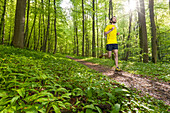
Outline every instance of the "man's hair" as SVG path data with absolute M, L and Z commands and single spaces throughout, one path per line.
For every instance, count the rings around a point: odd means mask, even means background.
M 117 22 L 113 22 L 113 18 L 117 16 L 113 16 L 110 20 L 111 25 L 112 23 L 116 23 Z

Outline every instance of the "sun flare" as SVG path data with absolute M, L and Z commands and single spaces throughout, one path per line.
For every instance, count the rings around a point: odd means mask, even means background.
M 129 10 L 134 11 L 136 8 L 136 0 L 130 0 L 129 4 L 128 1 L 124 3 L 126 13 L 127 12 L 131 11 Z

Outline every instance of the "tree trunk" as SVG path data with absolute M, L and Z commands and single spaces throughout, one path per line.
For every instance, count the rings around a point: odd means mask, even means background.
M 36 20 L 36 15 L 35 13 L 34 20 L 31 30 L 29 37 L 27 41 L 27 46 L 25 47 L 29 48 L 30 39 L 31 39 L 32 32 L 34 28 Z
M 54 11 L 55 15 L 54 22 L 54 26 L 55 38 L 55 42 L 54 55 L 56 53 L 57 49 L 57 36 L 56 23 L 56 17 L 57 19 L 56 10 L 56 0 L 54 0 Z
M 149 0 L 149 4 L 150 16 L 151 27 L 152 39 L 152 44 L 151 42 L 152 46 L 152 61 L 153 63 L 157 63 L 157 45 L 156 41 L 157 43 L 156 33 L 156 29 L 154 17 L 154 7 L 153 9 L 154 5 L 154 0 Z
M 141 33 L 142 31 L 141 36 L 143 37 L 141 37 L 143 41 L 143 62 L 146 63 L 148 62 L 148 50 L 147 35 L 146 23 L 145 14 L 145 9 L 144 0 L 140 0 L 140 12 L 141 10 L 140 16 L 141 20 L 140 18 L 141 28 Z
M 37 41 L 36 30 L 36 26 L 34 24 L 34 50 L 36 50 Z M 35 15 L 37 15 L 37 9 L 36 4 L 37 6 L 37 0 L 35 0 Z
M 127 44 L 126 48 L 127 48 L 126 56 L 125 60 L 127 61 L 129 56 L 130 51 L 129 50 L 130 45 L 129 42 L 131 35 L 131 31 L 132 17 L 132 13 L 130 9 L 129 14 L 129 32 L 127 40 Z M 128 0 L 129 5 L 130 7 L 130 0 Z
M 46 36 L 45 31 L 46 31 L 45 26 L 45 21 L 44 12 L 43 14 L 43 26 L 44 30 L 43 28 L 44 32 L 43 31 L 44 36 L 42 37 L 43 39 L 41 49 L 43 52 L 45 44 L 46 40 Z M 43 12 L 44 10 L 44 2 L 45 1 L 41 0 L 42 8 Z M 45 51 L 46 51 L 46 50 L 45 49 Z
M 98 4 L 97 6 L 98 1 L 96 0 L 96 21 L 97 33 L 97 58 L 99 55 L 99 38 L 98 31 L 99 33 L 98 28 L 98 16 L 97 12 L 98 8 L 97 10 L 98 6 L 97 8 Z
M 37 50 L 39 46 L 41 35 L 41 15 L 40 13 L 39 20 L 39 31 L 38 36 L 38 40 L 37 44 L 36 49 Z
M 112 0 L 109 0 L 109 20 L 112 16 L 113 18 L 113 9 Z
M 142 62 L 143 60 L 142 61 L 143 48 L 143 41 L 142 34 L 141 25 L 142 27 L 141 23 L 141 19 L 140 14 L 141 16 L 140 12 L 141 14 L 140 6 L 138 0 L 137 1 L 137 6 L 138 16 L 138 20 L 139 28 L 138 26 L 139 30 L 139 34 L 140 44 L 139 44 L 141 51 L 140 49 L 140 54 L 139 61 Z
M 50 52 L 50 38 L 52 37 L 49 37 L 50 23 L 50 0 L 49 0 L 48 9 L 48 22 L 47 29 L 46 40 L 44 48 L 44 52 L 46 52 L 46 47 L 47 41 L 48 39 L 48 52 Z
M 48 9 L 48 20 L 47 29 L 46 36 L 44 36 L 44 43 L 43 48 L 43 52 L 46 52 L 47 42 L 47 41 L 49 37 L 47 36 L 49 36 L 49 32 L 50 20 L 50 7 L 49 9 L 50 5 L 50 0 L 49 0 Z M 44 32 L 45 32 L 45 31 L 44 30 Z
M 28 37 L 28 32 L 29 28 L 28 30 L 29 22 L 29 14 L 30 4 L 30 0 L 28 0 L 28 1 L 27 5 L 28 3 L 27 10 L 27 18 L 26 29 L 24 35 L 24 46 L 26 46 L 26 42 Z
M 83 33 L 82 44 L 82 56 L 84 56 L 84 0 L 82 0 L 82 27 L 83 25 L 82 29 Z
M 25 18 L 26 1 L 27 0 L 17 0 L 16 10 L 15 19 L 15 20 L 14 35 L 12 45 L 15 47 L 24 48 L 24 32 Z
M 76 21 L 74 19 L 74 40 L 73 44 L 74 42 L 73 52 L 74 56 L 76 53 L 76 34 L 75 36 L 76 32 Z
M 37 41 L 36 36 L 36 26 L 34 26 L 34 50 L 36 50 Z
M 79 56 L 79 44 L 78 35 L 78 31 L 77 18 L 76 20 L 76 29 L 75 27 L 76 31 L 76 37 L 77 45 L 76 43 L 77 50 L 76 48 L 77 52 L 77 56 Z
M 100 54 L 103 54 L 103 38 L 104 40 L 103 35 L 103 29 L 101 29 L 101 49 Z
M 92 3 L 93 7 L 93 18 L 92 31 L 93 34 L 92 39 L 92 57 L 96 57 L 95 46 L 95 0 L 93 0 L 93 5 Z
M 5 28 L 4 30 L 5 26 L 5 20 L 6 6 L 6 0 L 4 0 L 3 13 L 2 14 L 0 26 L 0 30 L 1 44 L 5 43 L 4 42 L 4 34 Z M 1 34 L 2 34 L 2 35 L 1 36 Z

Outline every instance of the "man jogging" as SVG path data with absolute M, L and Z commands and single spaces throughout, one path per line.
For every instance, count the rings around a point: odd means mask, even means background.
M 108 56 L 106 57 L 111 58 L 112 50 L 114 53 L 115 66 L 116 65 L 115 71 L 121 71 L 119 67 L 118 66 L 118 48 L 117 39 L 117 35 L 119 35 L 119 33 L 117 33 L 117 29 L 115 25 L 117 21 L 116 17 L 115 16 L 111 18 L 110 21 L 110 25 L 107 25 L 104 31 L 104 35 L 107 35 L 106 48 L 106 50 L 109 52 L 106 54 L 101 55 L 104 56 Z

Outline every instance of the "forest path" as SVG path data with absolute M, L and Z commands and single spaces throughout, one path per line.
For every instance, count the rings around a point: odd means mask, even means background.
M 124 85 L 132 89 L 137 89 L 135 90 L 141 91 L 141 95 L 145 95 L 148 94 L 157 99 L 162 100 L 166 103 L 164 104 L 170 105 L 170 87 L 169 83 L 163 82 L 159 82 L 154 80 L 150 80 L 146 77 L 144 77 L 140 75 L 132 74 L 127 72 L 121 71 L 123 72 L 114 72 L 114 69 L 107 66 L 104 66 L 89 62 L 85 61 L 81 59 L 76 59 L 69 56 L 66 56 L 66 57 L 76 61 L 87 66 L 88 67 L 97 71 L 103 74 L 108 76 L 112 79 L 122 84 L 126 84 Z

